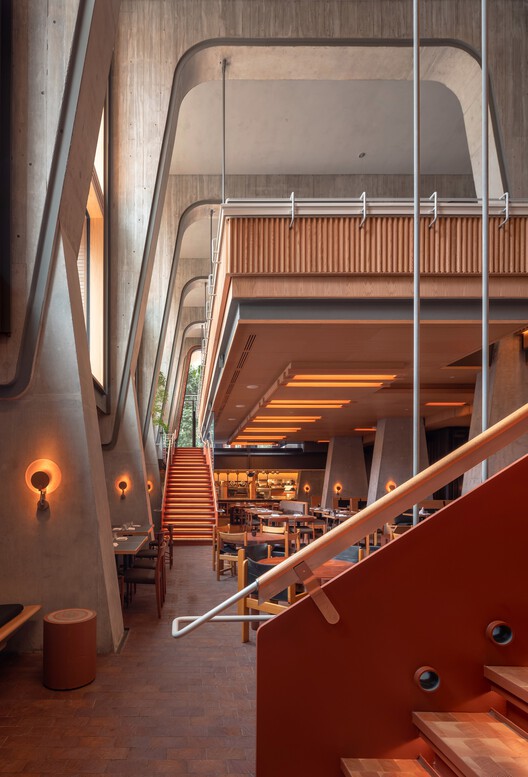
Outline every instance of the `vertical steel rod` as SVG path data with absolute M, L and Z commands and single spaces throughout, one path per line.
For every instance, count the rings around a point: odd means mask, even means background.
M 226 158 L 226 88 L 225 77 L 227 64 L 226 59 L 223 59 L 221 64 L 222 66 L 222 153 L 221 194 L 221 199 L 222 203 L 225 203 L 225 180 Z
M 486 431 L 488 427 L 489 385 L 489 249 L 488 242 L 489 220 L 489 183 L 488 179 L 489 169 L 488 140 L 488 71 L 487 56 L 488 52 L 487 27 L 487 0 L 481 0 L 481 37 L 482 59 L 482 357 L 481 378 L 482 386 L 481 431 Z M 486 458 L 481 464 L 481 472 L 482 482 L 488 478 L 488 462 Z
M 414 207 L 414 259 L 413 282 L 413 440 L 412 451 L 413 477 L 420 472 L 420 323 L 420 46 L 419 27 L 420 15 L 419 0 L 413 0 L 413 153 L 413 164 L 414 178 L 413 185 Z M 413 507 L 413 524 L 418 524 L 418 506 L 416 503 Z

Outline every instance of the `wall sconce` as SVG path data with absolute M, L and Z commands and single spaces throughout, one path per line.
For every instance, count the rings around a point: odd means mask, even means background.
M 334 486 L 335 493 L 339 496 L 342 490 L 342 486 L 339 483 Z
M 25 480 L 27 485 L 30 490 L 39 494 L 39 499 L 37 503 L 37 514 L 45 512 L 49 512 L 49 503 L 46 499 L 46 496 L 54 491 L 59 485 L 61 481 L 61 473 L 60 469 L 56 463 L 47 459 L 39 459 L 31 463 L 28 467 L 25 474 Z
M 147 482 L 147 490 L 149 494 L 152 491 L 153 487 L 153 485 L 151 481 L 149 479 Z
M 121 491 L 121 499 L 125 499 L 125 492 L 128 486 L 128 483 L 123 480 L 118 483 L 118 487 Z
M 305 493 L 308 494 L 310 493 L 311 488 L 309 484 L 305 484 L 303 488 Z
M 385 489 L 387 493 L 389 493 L 394 490 L 397 486 L 397 485 L 394 480 L 389 480 L 386 484 Z

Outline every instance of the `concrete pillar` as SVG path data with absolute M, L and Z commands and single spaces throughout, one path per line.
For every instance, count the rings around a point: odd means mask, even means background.
M 368 504 L 372 503 L 388 492 L 390 484 L 400 485 L 412 476 L 412 417 L 397 417 L 378 420 L 374 447 L 368 494 Z M 428 467 L 428 458 L 424 425 L 422 421 L 420 440 L 420 459 L 421 469 Z
M 322 504 L 322 497 L 325 474 L 323 470 L 302 470 L 299 474 L 299 479 L 297 493 L 297 499 L 308 502 L 308 506 Z M 309 489 L 307 492 L 305 487 Z
M 362 439 L 359 435 L 352 437 L 335 437 L 330 440 L 328 452 L 322 494 L 322 506 L 332 509 L 334 497 L 338 495 L 334 487 L 341 485 L 340 498 L 347 498 L 363 496 L 367 493 L 367 479 Z
M 524 404 L 528 402 L 528 371 L 526 351 L 522 348 L 522 336 L 512 335 L 504 338 L 494 345 L 490 373 L 489 405 L 490 403 L 489 425 L 492 425 Z M 528 452 L 528 435 L 524 435 L 489 459 L 488 474 L 493 475 Z M 470 440 L 480 433 L 482 412 L 481 375 L 478 375 L 476 385 L 470 431 Z M 477 465 L 464 475 L 462 490 L 463 494 L 481 483 L 481 466 Z

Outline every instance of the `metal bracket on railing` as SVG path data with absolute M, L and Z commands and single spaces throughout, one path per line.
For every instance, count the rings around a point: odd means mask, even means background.
M 290 197 L 291 205 L 291 220 L 289 226 L 290 230 L 292 228 L 295 220 L 295 194 L 296 193 L 292 192 Z
M 428 199 L 433 201 L 433 210 L 430 212 L 433 216 L 433 218 L 428 225 L 429 229 L 433 226 L 437 220 L 438 216 L 438 198 L 436 190 Z
M 501 210 L 505 215 L 503 221 L 499 224 L 499 228 L 503 227 L 508 221 L 510 217 L 509 208 L 509 193 L 505 192 L 499 199 L 501 200 L 505 199 L 505 207 Z
M 336 624 L 340 619 L 339 614 L 321 587 L 319 582 L 306 562 L 302 562 L 293 568 L 300 580 L 303 584 L 308 594 L 313 600 L 316 605 L 327 622 L 331 624 Z
M 362 203 L 362 219 L 359 225 L 360 228 L 363 227 L 367 217 L 367 210 L 366 193 L 365 191 L 361 194 L 360 199 Z

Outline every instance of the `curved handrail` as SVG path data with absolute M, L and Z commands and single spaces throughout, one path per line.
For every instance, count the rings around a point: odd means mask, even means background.
M 403 511 L 414 505 L 524 434 L 528 429 L 528 403 L 460 447 L 365 508 L 360 512 L 284 561 L 259 578 L 259 601 L 265 601 L 284 588 L 299 581 L 294 568 L 304 561 L 312 570 L 368 534 L 374 532 Z

